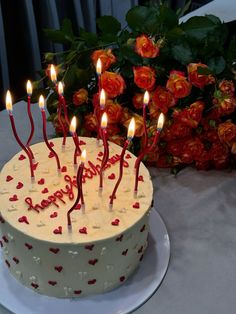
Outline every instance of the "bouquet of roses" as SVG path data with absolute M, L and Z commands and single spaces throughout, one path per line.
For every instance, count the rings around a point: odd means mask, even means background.
M 63 43 L 66 49 L 61 53 L 45 53 L 45 60 L 48 66 L 42 77 L 48 88 L 40 88 L 41 79 L 35 83 L 36 89 L 33 96 L 43 93 L 48 95 L 47 106 L 57 134 L 60 135 L 62 130 L 57 117 L 58 96 L 50 79 L 49 66 L 59 60 L 57 68 L 58 77 L 65 83 L 65 97 L 70 117 L 77 115 L 79 122 L 78 131 L 80 135 L 96 136 L 98 120 L 94 114 L 94 109 L 99 107 L 99 99 L 96 69 L 97 60 L 100 58 L 102 64 L 101 85 L 107 94 L 106 109 L 109 124 L 107 128 L 109 140 L 122 145 L 125 138 L 131 117 L 135 117 L 136 131 L 132 149 L 136 154 L 144 148 L 144 125 L 146 124 L 148 135 L 148 141 L 152 142 L 156 127 L 157 120 L 161 112 L 167 116 L 158 146 L 145 156 L 145 160 L 152 165 L 177 169 L 187 165 L 194 165 L 197 169 L 224 168 L 231 166 L 235 163 L 236 145 L 236 126 L 233 116 L 236 107 L 234 65 L 236 58 L 236 38 L 228 35 L 227 25 L 223 23 L 215 16 L 210 15 L 190 18 L 186 23 L 180 23 L 179 19 L 187 8 L 173 12 L 166 4 L 154 6 L 138 6 L 131 9 L 126 16 L 128 27 L 121 29 L 121 24 L 112 16 L 103 16 L 97 20 L 98 34 L 79 29 L 79 36 L 75 36 L 70 20 L 65 20 L 60 30 L 45 30 L 48 37 L 55 42 Z M 143 95 L 146 90 L 151 94 L 145 122 L 142 115 Z

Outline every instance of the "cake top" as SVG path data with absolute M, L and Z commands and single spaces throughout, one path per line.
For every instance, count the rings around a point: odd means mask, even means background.
M 109 155 L 108 166 L 104 173 L 103 193 L 99 193 L 99 170 L 103 153 L 103 145 L 97 145 L 95 138 L 80 138 L 81 149 L 86 148 L 87 157 L 83 174 L 83 189 L 85 204 L 85 213 L 79 207 L 71 213 L 72 231 L 68 231 L 67 220 L 67 212 L 74 203 L 77 195 L 77 189 L 74 184 L 76 180 L 76 170 L 73 163 L 74 145 L 72 138 L 67 138 L 66 149 L 62 151 L 62 138 L 57 138 L 50 141 L 53 148 L 58 153 L 62 167 L 62 172 L 58 176 L 55 158 L 49 152 L 44 142 L 30 146 L 36 158 L 35 182 L 32 186 L 29 171 L 29 163 L 23 151 L 15 155 L 3 168 L 0 175 L 0 211 L 2 218 L 16 229 L 34 238 L 50 242 L 59 243 L 79 244 L 90 243 L 119 235 L 140 220 L 143 216 L 147 214 L 151 206 L 153 189 L 148 170 L 143 164 L 140 165 L 139 190 L 138 195 L 134 197 L 134 165 L 136 157 L 127 151 L 125 155 L 124 171 L 122 180 L 118 189 L 112 210 L 109 209 L 109 200 L 119 175 L 119 170 L 121 147 L 113 143 L 109 143 Z

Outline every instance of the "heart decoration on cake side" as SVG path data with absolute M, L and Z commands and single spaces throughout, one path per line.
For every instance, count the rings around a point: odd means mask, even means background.
M 79 229 L 79 233 L 83 234 L 87 234 L 87 229 L 88 228 L 84 227 Z
M 67 168 L 68 167 L 64 166 L 61 168 L 61 172 L 67 172 Z
M 54 269 L 58 272 L 60 273 L 63 269 L 63 267 L 61 266 L 55 266 Z
M 138 181 L 144 182 L 144 179 L 142 175 L 138 176 Z
M 113 220 L 111 223 L 113 226 L 118 226 L 120 222 L 120 220 L 118 219 Z
M 25 246 L 29 249 L 27 250 L 31 250 L 33 247 L 31 244 L 25 243 Z
M 8 243 L 9 242 L 7 236 L 5 234 L 2 238 L 5 243 Z
M 54 143 L 53 142 L 49 142 L 50 147 L 54 147 Z
M 143 249 L 143 247 L 142 245 L 138 251 L 139 254 L 142 253 Z
M 45 194 L 49 192 L 48 188 L 44 188 L 41 192 L 43 194 Z
M 127 249 L 123 251 L 122 254 L 122 255 L 126 256 L 128 252 L 128 249 Z
M 82 290 L 74 290 L 74 294 L 78 295 L 82 293 Z
M 123 282 L 125 280 L 125 276 L 121 276 L 120 278 L 120 282 Z
M 38 182 L 39 185 L 43 185 L 45 183 L 45 179 L 43 178 L 41 178 Z
M 29 224 L 29 222 L 26 216 L 22 216 L 18 218 L 18 220 L 20 223 L 24 223 Z
M 129 154 L 126 154 L 125 158 L 128 159 L 129 159 L 133 157 Z
M 17 183 L 16 189 L 20 189 L 24 186 L 22 182 L 18 182 L 18 185 Z
M 110 180 L 114 180 L 115 178 L 115 174 L 113 173 L 109 175 L 108 178 Z
M 9 269 L 11 265 L 10 264 L 8 260 L 5 260 L 5 262 L 8 267 Z
M 36 289 L 40 286 L 39 285 L 35 283 L 31 283 L 31 286 Z
M 140 207 L 140 206 L 139 202 L 137 202 L 133 204 L 133 208 L 139 209 Z
M 55 281 L 50 281 L 52 280 L 48 281 L 48 284 L 54 286 L 58 283 Z
M 85 249 L 92 251 L 94 247 L 94 245 L 92 244 L 90 245 L 85 245 Z
M 61 250 L 58 248 L 49 248 L 49 251 L 55 254 L 56 254 Z
M 92 285 L 96 283 L 96 279 L 91 279 L 93 280 L 89 280 L 88 283 L 90 285 Z
M 17 257 L 13 257 L 13 261 L 17 264 L 19 263 L 19 259 Z
M 120 236 L 116 238 L 116 241 L 120 241 L 120 243 L 123 239 L 123 234 L 120 235 Z
M 13 177 L 9 175 L 6 177 L 6 182 L 8 182 L 14 179 L 13 178 Z
M 92 259 L 94 260 L 89 260 L 88 262 L 89 264 L 94 266 L 98 261 L 97 259 Z
M 52 158 L 56 155 L 52 152 L 50 152 L 48 156 L 50 158 Z
M 56 234 L 62 234 L 62 226 L 57 227 L 59 228 L 54 229 L 53 233 Z
M 100 157 L 104 156 L 103 155 L 103 152 L 99 152 L 98 155 Z
M 144 224 L 140 230 L 140 232 L 143 232 L 145 230 L 146 226 Z

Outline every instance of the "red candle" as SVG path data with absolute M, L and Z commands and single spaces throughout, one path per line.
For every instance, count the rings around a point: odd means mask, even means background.
M 31 131 L 29 137 L 27 141 L 26 146 L 28 149 L 30 153 L 33 160 L 34 160 L 34 156 L 32 150 L 30 148 L 30 143 L 34 134 L 34 123 L 31 111 L 31 101 L 32 89 L 32 85 L 30 81 L 28 79 L 27 84 L 27 88 L 26 86 L 27 92 L 27 96 L 28 94 L 27 101 L 27 111 L 30 122 L 31 127 Z
M 100 109 L 105 106 L 105 93 L 103 89 L 101 89 L 101 79 L 102 67 L 102 63 L 100 58 L 98 58 L 96 66 L 96 71 L 98 79 L 98 90 L 100 101 Z M 101 136 L 100 132 L 100 128 L 99 113 L 100 111 L 98 107 L 95 107 L 94 109 L 94 113 L 96 118 L 97 124 L 97 141 L 98 143 Z
M 64 113 L 65 120 L 68 126 L 70 125 L 70 122 L 69 121 L 67 108 L 66 101 L 64 97 L 64 87 L 62 82 L 59 82 L 58 85 L 58 89 L 59 99 L 62 105 Z
M 149 102 L 149 94 L 147 90 L 144 95 L 143 102 L 143 115 L 144 131 L 144 147 L 148 146 L 147 145 L 148 139 L 147 131 L 146 118 L 146 108 Z
M 134 192 L 137 193 L 138 189 L 138 180 L 139 174 L 140 164 L 142 160 L 146 154 L 151 152 L 156 146 L 158 142 L 161 131 L 163 127 L 164 121 L 164 117 L 163 113 L 161 113 L 158 120 L 157 127 L 154 139 L 151 145 L 146 147 L 138 157 L 136 160 L 135 167 L 135 183 Z
M 39 99 L 39 106 L 41 111 L 43 124 L 43 135 L 45 143 L 49 150 L 53 153 L 55 158 L 56 158 L 58 172 L 60 173 L 61 168 L 60 163 L 59 157 L 58 156 L 54 149 L 51 146 L 48 141 L 46 131 L 46 120 L 45 105 L 45 101 L 43 96 L 41 95 Z
M 67 221 L 68 227 L 70 230 L 71 226 L 71 220 L 70 215 L 76 207 L 78 204 L 81 197 L 81 200 L 85 200 L 84 199 L 82 189 L 82 180 L 84 165 L 86 158 L 86 150 L 83 150 L 82 154 L 81 155 L 81 162 L 79 167 L 77 171 L 76 181 L 77 183 L 77 196 L 75 201 L 73 205 L 67 213 Z M 83 201 L 83 205 L 84 203 L 84 201 Z
M 106 131 L 107 123 L 107 115 L 104 111 L 101 122 L 101 131 L 102 141 L 103 139 L 104 152 L 102 161 L 100 171 L 100 183 L 99 188 L 102 189 L 103 187 L 103 176 L 105 168 L 106 165 L 109 157 L 109 149 L 107 139 L 107 129 Z
M 70 132 L 72 136 L 75 146 L 74 157 L 74 165 L 77 165 L 77 156 L 80 155 L 81 155 L 81 149 L 80 149 L 78 137 L 76 133 L 76 117 L 74 116 L 71 121 L 70 128 Z
M 32 156 L 27 148 L 21 141 L 17 133 L 16 129 L 13 115 L 12 110 L 12 100 L 11 96 L 10 91 L 7 91 L 6 98 L 6 108 L 9 114 L 9 116 L 13 133 L 17 142 L 19 145 L 25 152 L 29 160 L 30 166 L 31 180 L 33 183 L 35 179 L 34 175 L 33 164 Z
M 117 190 L 122 179 L 123 173 L 124 156 L 127 148 L 134 135 L 135 131 L 135 121 L 133 117 L 130 122 L 128 130 L 128 134 L 127 139 L 122 150 L 120 157 L 120 163 L 119 176 L 114 189 L 111 196 L 110 197 L 110 201 L 109 206 L 111 210 L 113 206 L 113 201 L 116 195 Z

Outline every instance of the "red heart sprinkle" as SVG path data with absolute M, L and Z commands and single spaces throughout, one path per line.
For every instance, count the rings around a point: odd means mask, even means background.
M 52 158 L 56 155 L 52 152 L 50 152 L 48 156 L 50 158 Z
M 127 249 L 123 251 L 122 254 L 122 255 L 126 256 L 128 251 L 128 249 Z
M 63 267 L 61 266 L 55 266 L 54 269 L 60 273 L 63 269 Z
M 103 155 L 103 152 L 99 152 L 98 155 L 100 157 L 104 156 Z
M 58 283 L 55 281 L 50 281 L 52 280 L 48 281 L 48 284 L 54 286 Z
M 123 282 L 125 280 L 125 276 L 121 276 L 120 278 L 120 282 Z
M 27 158 L 22 154 L 21 154 L 18 159 L 19 160 L 23 160 Z
M 33 247 L 31 244 L 25 243 L 25 245 L 30 251 Z
M 79 143 L 79 145 L 87 145 L 85 144 L 87 143 L 82 140 L 80 140 Z
M 91 279 L 93 280 L 89 280 L 88 283 L 90 285 L 92 285 L 96 283 L 96 279 Z
M 18 218 L 18 220 L 20 223 L 24 223 L 29 224 L 28 220 L 26 216 L 21 216 L 23 217 Z
M 43 185 L 45 183 L 45 179 L 43 178 L 41 178 L 38 182 L 39 185 Z
M 120 221 L 119 219 L 116 219 L 110 223 L 114 226 L 118 226 Z
M 78 295 L 82 293 L 82 290 L 74 290 L 74 294 Z
M 17 201 L 18 199 L 17 195 L 15 193 L 13 196 L 9 198 L 9 201 Z
M 140 230 L 140 232 L 143 232 L 145 230 L 145 226 L 144 224 Z
M 65 166 L 64 166 L 61 168 L 61 172 L 66 172 L 67 171 L 67 167 Z
M 133 204 L 133 208 L 137 208 L 136 209 L 140 208 L 140 206 L 139 202 L 135 202 L 137 203 Z
M 54 147 L 54 143 L 53 142 L 49 142 L 50 147 Z
M 120 243 L 123 239 L 123 234 L 121 235 L 115 239 L 117 240 L 115 241 L 120 241 Z
M 13 257 L 13 261 L 17 264 L 19 263 L 19 259 L 17 257 Z
M 79 229 L 79 233 L 83 234 L 87 234 L 87 229 L 88 228 L 84 227 Z
M 49 248 L 49 252 L 50 251 L 55 254 L 56 254 L 61 250 L 58 248 Z
M 98 261 L 97 259 L 92 259 L 94 260 L 89 260 L 88 262 L 89 264 L 94 266 Z
M 113 180 L 115 179 L 115 174 L 113 172 L 112 174 L 108 176 L 108 179 Z
M 31 286 L 36 289 L 40 286 L 39 285 L 35 283 L 31 283 Z
M 40 192 L 44 194 L 45 194 L 49 192 L 47 188 L 45 188 Z
M 14 179 L 13 178 L 13 177 L 9 175 L 6 177 L 6 182 L 8 182 Z
M 58 228 L 54 229 L 53 233 L 56 234 L 62 234 L 62 228 L 60 225 Z
M 8 267 L 9 268 L 10 268 L 10 264 L 8 260 L 5 260 L 5 262 Z
M 58 214 L 57 212 L 53 212 L 50 216 L 50 218 L 55 218 L 59 215 Z
M 38 161 L 37 163 L 34 163 L 32 168 L 34 169 L 32 170 L 36 170 L 38 165 Z
M 91 245 L 85 245 L 85 249 L 92 251 L 94 246 L 93 244 Z
M 23 183 L 22 182 L 18 182 L 17 187 L 16 185 L 16 189 L 21 189 L 23 187 Z
M 2 238 L 5 243 L 8 243 L 9 242 L 6 236 L 4 235 Z
M 138 176 L 138 181 L 144 182 L 144 179 L 142 175 Z
M 129 159 L 133 157 L 129 154 L 126 154 L 126 157 L 124 158 Z

